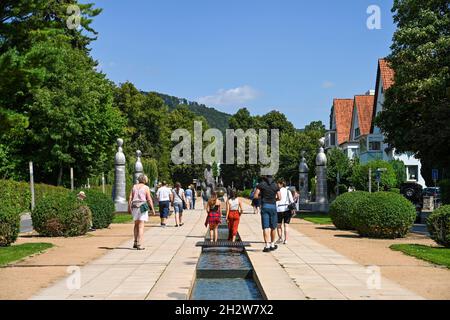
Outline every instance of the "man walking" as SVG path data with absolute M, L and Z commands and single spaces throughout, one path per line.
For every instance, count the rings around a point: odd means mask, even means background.
M 268 252 L 276 250 L 278 247 L 275 243 L 276 236 L 276 232 L 278 225 L 278 218 L 277 211 L 276 202 L 281 199 L 280 190 L 278 186 L 274 181 L 272 176 L 264 176 L 262 182 L 257 186 L 255 191 L 254 198 L 261 199 L 261 219 L 265 244 L 264 252 Z
M 173 200 L 173 195 L 171 189 L 167 187 L 167 184 L 164 180 L 161 187 L 158 190 L 156 195 L 159 203 L 159 208 L 161 221 L 161 225 L 163 228 L 166 227 L 166 222 L 169 216 L 170 204 Z

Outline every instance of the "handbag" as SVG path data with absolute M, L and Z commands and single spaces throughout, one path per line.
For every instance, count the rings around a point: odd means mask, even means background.
M 148 212 L 150 208 L 147 202 L 143 203 L 139 208 L 140 208 L 140 212 L 143 213 Z
M 290 194 L 290 192 L 287 188 L 286 191 L 287 201 L 289 202 L 288 207 L 289 210 L 292 211 L 296 210 L 297 209 L 296 204 L 293 200 L 293 202 L 290 202 L 289 192 Z

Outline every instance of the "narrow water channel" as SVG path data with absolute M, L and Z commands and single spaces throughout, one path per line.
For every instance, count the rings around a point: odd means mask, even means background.
M 197 264 L 196 279 L 191 296 L 191 300 L 262 300 L 263 297 L 253 277 L 253 270 L 252 265 L 243 247 L 202 247 L 202 253 Z M 225 223 L 219 227 L 219 241 L 226 241 L 228 237 L 228 230 Z M 209 242 L 209 231 L 204 239 Z

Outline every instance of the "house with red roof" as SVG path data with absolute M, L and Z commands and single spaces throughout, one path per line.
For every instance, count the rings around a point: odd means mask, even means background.
M 352 99 L 334 99 L 330 119 L 330 130 L 327 134 L 326 139 L 326 149 L 337 147 L 342 149 L 347 156 L 352 159 L 358 157 L 361 163 L 366 163 L 375 160 L 381 160 L 390 161 L 396 159 L 403 161 L 406 167 L 407 182 L 415 182 L 420 184 L 425 187 L 426 183 L 421 174 L 421 165 L 420 160 L 416 159 L 412 153 L 399 154 L 385 142 L 385 138 L 380 129 L 375 124 L 375 119 L 378 113 L 382 111 L 385 97 L 384 94 L 394 83 L 394 71 L 385 59 L 379 59 L 378 64 L 376 90 L 367 92 L 365 95 L 357 95 Z

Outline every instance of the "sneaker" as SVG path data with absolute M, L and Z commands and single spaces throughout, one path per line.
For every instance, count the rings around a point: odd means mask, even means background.
M 278 249 L 278 247 L 276 244 L 275 246 L 270 248 L 269 250 L 272 251 L 274 251 Z
M 275 242 L 278 244 L 282 244 L 283 243 L 283 239 L 281 238 L 280 238 Z
M 284 242 L 284 245 L 287 245 L 288 243 L 288 241 L 286 239 Z
M 179 227 L 179 225 L 175 225 L 175 227 Z
M 271 249 L 267 247 L 265 247 L 263 251 L 265 253 L 267 253 L 271 251 Z

